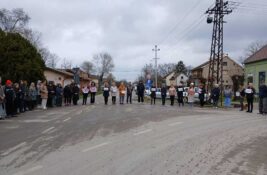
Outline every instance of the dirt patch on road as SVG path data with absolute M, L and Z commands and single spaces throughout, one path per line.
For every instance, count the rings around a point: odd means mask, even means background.
M 262 136 L 252 140 L 251 142 L 239 145 L 233 150 L 228 153 L 222 160 L 222 161 L 215 166 L 211 169 L 212 174 L 223 174 L 227 171 L 227 174 L 250 175 L 266 175 L 267 169 L 267 133 L 266 136 Z M 232 166 L 227 166 L 230 165 Z

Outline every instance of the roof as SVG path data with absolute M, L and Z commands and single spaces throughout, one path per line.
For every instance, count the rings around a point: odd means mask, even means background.
M 179 76 L 182 74 L 186 76 L 187 78 L 187 75 L 183 73 L 177 73 L 172 72 L 163 78 L 166 79 L 167 77 L 173 73 L 175 74 L 170 78 L 170 80 L 174 80 Z
M 49 68 L 51 67 L 46 67 L 45 70 L 47 70 L 60 74 L 66 75 L 72 77 L 73 77 L 73 74 L 59 69 Z
M 200 69 L 208 65 L 209 65 L 209 61 L 207 61 L 202 64 L 198 66 L 191 70 L 192 71 L 196 71 L 194 70 Z M 227 55 L 225 57 L 224 55 L 224 60 L 226 58 L 230 60 L 235 63 L 236 63 L 236 65 L 242 68 L 242 66 L 234 60 L 232 59 Z
M 192 71 L 202 68 L 210 63 L 208 62 L 210 61 L 207 61 L 202 64 L 198 66 L 191 70 Z
M 267 45 L 264 46 L 259 50 L 255 53 L 246 59 L 244 62 L 246 64 L 260 61 L 267 60 Z

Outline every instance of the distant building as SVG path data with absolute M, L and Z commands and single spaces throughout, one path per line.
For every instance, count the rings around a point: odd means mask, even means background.
M 173 72 L 171 73 L 164 77 L 164 78 L 166 85 L 166 86 L 170 86 L 172 84 L 175 86 L 182 85 L 180 84 L 187 85 L 187 82 L 189 78 L 184 74 L 182 73 L 177 73 Z
M 55 83 L 56 84 L 60 83 L 63 87 L 67 85 L 68 84 L 72 84 L 70 83 L 74 82 L 74 73 L 72 69 L 57 69 L 46 67 L 44 73 L 44 75 L 46 79 L 48 82 L 51 81 Z M 96 83 L 96 86 L 98 86 L 98 76 L 93 75 L 89 75 L 85 72 L 81 70 L 79 72 L 79 77 L 80 87 L 89 86 L 92 81 Z
M 249 82 L 253 83 L 257 91 L 261 81 L 267 82 L 266 74 L 267 72 L 267 45 L 266 45 L 263 47 L 257 52 L 246 59 L 244 63 L 245 65 L 245 83 L 249 83 Z
M 73 74 L 65 71 L 51 68 L 47 67 L 46 67 L 44 71 L 44 75 L 45 77 L 48 82 L 51 81 L 55 83 L 55 84 L 59 84 L 60 83 L 63 87 L 68 84 L 70 84 L 73 80 Z
M 224 56 L 223 63 L 223 84 L 224 86 L 228 86 L 233 89 L 233 85 L 232 76 L 236 75 L 241 76 L 245 75 L 244 74 L 244 70 L 243 67 L 236 62 L 228 56 Z M 190 81 L 194 83 L 197 87 L 200 83 L 204 83 L 207 84 L 209 71 L 209 61 L 206 62 L 198 66 L 191 70 L 191 74 Z

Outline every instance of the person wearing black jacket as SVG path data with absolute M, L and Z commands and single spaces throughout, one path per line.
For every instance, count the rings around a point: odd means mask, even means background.
M 70 85 L 66 85 L 63 90 L 64 98 L 64 100 L 65 106 L 69 106 L 71 103 L 71 94 Z
M 109 94 L 110 90 L 109 85 L 106 81 L 104 84 L 103 90 L 103 94 L 105 105 L 109 104 L 108 103 L 108 100 L 110 93 Z
M 131 83 L 130 81 L 129 84 L 127 86 L 127 105 L 129 101 L 131 105 L 132 103 L 132 97 L 133 87 Z
M 55 94 L 55 90 L 52 82 L 49 82 L 47 89 L 48 91 L 48 95 L 47 106 L 49 107 L 53 107 L 53 101 Z
M 242 85 L 241 87 L 240 85 L 240 111 L 243 111 L 244 109 L 244 101 L 246 94 L 245 95 L 245 90 Z
M 254 96 L 256 92 L 254 88 L 253 87 L 252 83 L 249 83 L 249 84 L 245 91 L 246 96 L 248 105 L 248 109 L 247 112 L 251 113 L 253 112 L 253 108 Z
M 141 80 L 137 86 L 137 91 L 138 99 L 138 103 L 142 102 L 143 104 L 144 100 L 144 95 L 145 87 L 142 81 Z
M 183 106 L 184 106 L 184 102 L 183 97 L 184 93 L 184 89 L 183 85 L 179 84 L 181 85 L 178 85 L 177 90 L 177 96 L 178 98 L 177 99 L 179 107 L 182 105 Z
M 262 81 L 260 86 L 259 89 L 259 114 L 263 114 L 267 112 L 263 109 L 266 108 L 266 105 L 264 105 L 265 98 L 267 98 L 267 87 L 264 82 L 265 81 Z
M 12 116 L 13 117 L 15 116 L 14 107 L 15 94 L 14 90 L 12 86 L 12 83 L 9 79 L 8 81 L 7 79 L 6 84 L 4 91 L 5 95 L 5 100 L 6 112 L 7 118 Z
M 73 105 L 77 105 L 77 103 L 79 99 L 79 95 L 80 89 L 77 84 L 74 84 L 73 89 Z
M 205 102 L 204 103 L 205 97 L 205 95 L 206 91 L 203 85 L 201 84 L 199 87 L 198 92 L 199 94 L 200 106 L 203 107 Z
M 151 95 L 150 93 L 151 101 L 151 105 L 154 104 L 155 104 L 156 98 L 156 87 L 153 85 L 152 84 L 151 91 Z
M 167 93 L 167 89 L 165 84 L 164 84 L 161 89 L 162 105 L 166 105 L 165 104 Z
M 218 107 L 218 103 L 220 95 L 220 91 L 219 86 L 218 84 L 215 84 L 214 87 L 211 92 L 211 98 L 213 101 L 213 105 L 216 109 Z

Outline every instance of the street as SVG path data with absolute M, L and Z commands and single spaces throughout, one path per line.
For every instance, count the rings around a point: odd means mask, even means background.
M 255 174 L 262 175 L 267 175 L 267 118 L 259 115 L 241 112 L 236 109 L 217 109 L 196 107 L 192 109 L 187 106 L 179 108 L 178 106 L 170 107 L 168 101 L 166 106 L 145 104 L 138 104 L 134 100 L 134 104 L 112 105 L 104 106 L 102 97 L 98 97 L 96 105 L 75 106 L 49 109 L 45 111 L 39 110 L 25 113 L 16 118 L 0 121 L 0 175 L 116 175 L 159 175 L 163 174 L 200 175 L 231 174 L 251 175 Z

